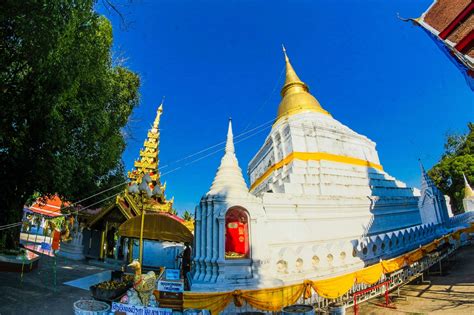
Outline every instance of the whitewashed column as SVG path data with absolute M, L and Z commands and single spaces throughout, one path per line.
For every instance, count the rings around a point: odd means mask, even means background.
M 212 275 L 211 282 L 216 282 L 218 275 L 218 271 L 219 267 L 217 263 L 218 257 L 219 246 L 218 237 L 218 224 L 216 216 L 218 215 L 219 211 L 214 211 L 212 219 L 213 232 L 212 235 L 213 242 L 211 243 L 213 244 L 212 249 L 212 257 L 211 261 L 212 267 Z
M 206 251 L 205 260 L 204 260 L 206 265 L 205 270 L 205 274 L 206 272 L 204 279 L 205 282 L 209 282 L 209 281 L 212 276 L 212 268 L 211 264 L 212 250 L 212 220 L 214 207 L 214 203 L 215 202 L 211 201 L 207 203 L 206 224 Z
M 217 219 L 217 223 L 218 229 L 217 233 L 218 235 L 218 257 L 217 262 L 219 266 L 218 269 L 218 275 L 216 281 L 220 282 L 224 281 L 225 275 L 224 264 L 225 266 L 225 217 L 220 215 Z
M 207 209 L 207 202 L 204 198 L 201 202 L 201 209 L 202 213 L 201 218 L 202 223 L 201 238 L 200 251 L 201 251 L 199 260 L 200 262 L 200 272 L 198 280 L 201 281 L 204 279 L 205 275 L 205 267 L 206 239 L 206 227 L 207 219 L 206 221 Z
M 198 275 L 200 271 L 200 264 L 199 260 L 200 252 L 200 247 L 201 239 L 200 241 L 201 233 L 201 213 L 200 206 L 196 206 L 195 211 L 195 229 L 193 249 L 193 258 L 194 264 L 192 272 L 193 278 L 193 280 L 197 279 Z

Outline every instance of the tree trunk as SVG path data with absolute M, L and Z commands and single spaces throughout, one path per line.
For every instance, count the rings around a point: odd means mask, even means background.
M 22 219 L 24 202 L 27 202 L 23 198 L 19 198 L 15 200 L 5 200 L 7 196 L 2 196 L 5 198 L 0 198 L 0 226 L 4 226 L 6 225 L 20 222 Z M 13 226 L 15 227 L 0 230 L 0 248 L 3 247 L 6 249 L 17 249 L 19 246 L 20 238 L 20 234 L 22 226 Z

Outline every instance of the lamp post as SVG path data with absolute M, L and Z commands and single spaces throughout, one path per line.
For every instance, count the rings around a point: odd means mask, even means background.
M 141 200 L 141 224 L 140 228 L 139 251 L 139 260 L 141 265 L 143 266 L 143 241 L 144 225 L 145 213 L 144 198 L 146 194 L 146 197 L 151 198 L 152 194 L 152 192 L 149 186 L 149 184 L 152 180 L 151 179 L 150 174 L 145 174 L 142 178 L 140 185 L 138 185 L 138 188 Z
M 140 232 L 139 247 L 139 261 L 141 266 L 143 266 L 143 236 L 144 224 L 145 212 L 145 208 L 143 202 L 143 196 L 144 192 L 142 190 L 140 193 L 142 201 L 141 222 Z

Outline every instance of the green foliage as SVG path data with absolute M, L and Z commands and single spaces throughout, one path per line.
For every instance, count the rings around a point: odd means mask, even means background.
M 474 183 L 474 123 L 468 123 L 468 133 L 464 135 L 449 135 L 446 140 L 445 151 L 441 159 L 428 173 L 438 187 L 447 195 L 451 198 L 451 204 L 454 213 L 461 213 L 463 208 L 462 201 L 464 197 L 464 185 L 463 172 L 470 183 Z
M 133 109 L 138 103 L 139 76 L 120 65 L 114 65 L 111 55 L 112 27 L 108 20 L 94 12 L 94 0 L 63 0 L 51 1 L 29 0 L 7 0 L 0 3 L 0 33 L 1 39 L 0 68 L 0 186 L 2 193 L 0 197 L 0 225 L 20 221 L 22 206 L 32 194 L 49 195 L 57 193 L 67 200 L 76 200 L 116 183 L 125 181 L 121 156 L 125 146 L 122 131 Z
M 194 219 L 192 214 L 187 210 L 186 209 L 183 215 L 183 219 L 186 221 L 190 221 Z

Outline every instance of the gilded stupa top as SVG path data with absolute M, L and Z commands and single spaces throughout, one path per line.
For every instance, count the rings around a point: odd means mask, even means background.
M 324 110 L 314 96 L 309 93 L 309 87 L 303 82 L 299 78 L 291 64 L 285 48 L 283 45 L 283 50 L 285 58 L 286 68 L 286 73 L 285 82 L 281 92 L 282 99 L 279 106 L 278 111 L 277 121 L 284 117 L 290 116 L 298 113 L 307 112 L 316 112 L 331 116 L 326 110 Z

